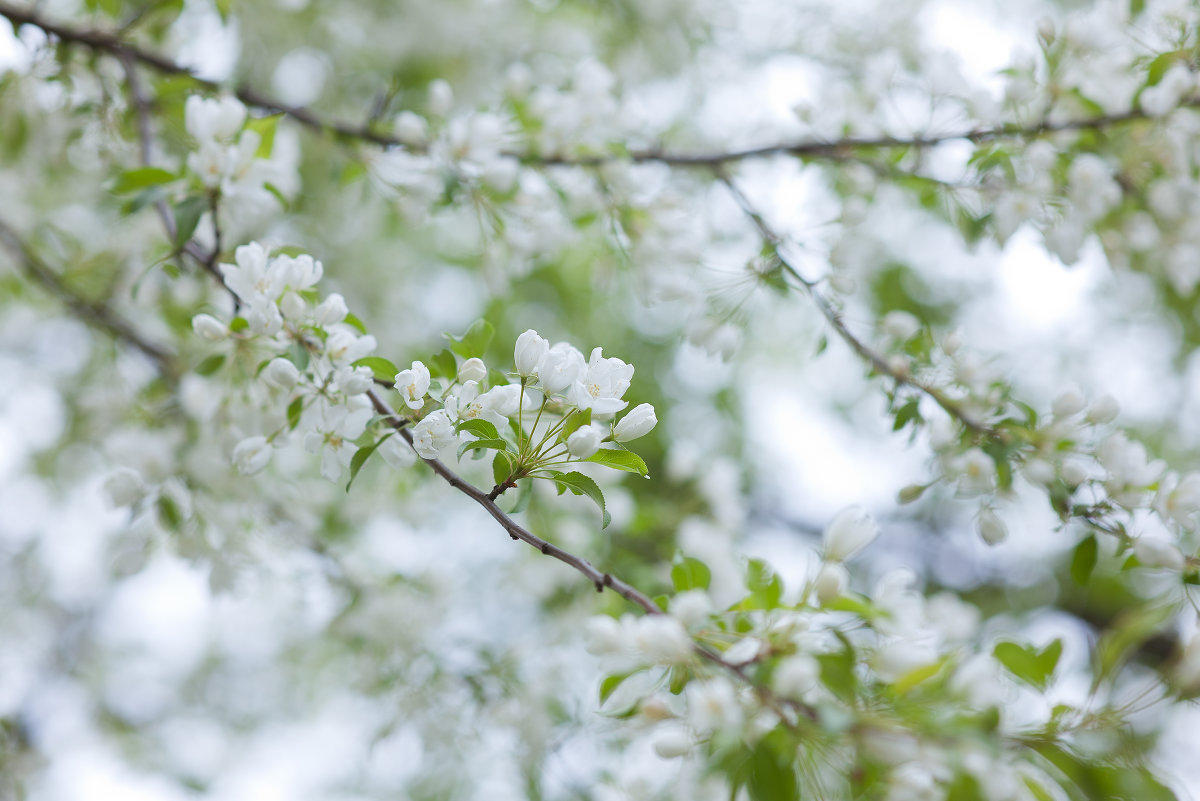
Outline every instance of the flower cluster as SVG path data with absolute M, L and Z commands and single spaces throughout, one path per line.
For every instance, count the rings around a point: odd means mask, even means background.
M 322 475 L 334 482 L 358 452 L 365 458 L 378 449 L 395 466 L 413 462 L 412 453 L 395 433 L 410 423 L 411 448 L 424 459 L 436 459 L 455 444 L 459 455 L 495 451 L 493 466 L 496 496 L 528 477 L 553 481 L 560 490 L 591 497 L 609 520 L 600 488 L 589 475 L 557 469 L 572 463 L 589 462 L 647 477 L 646 463 L 623 444 L 647 434 L 658 424 L 653 406 L 643 403 L 614 420 L 629 405 L 625 399 L 635 367 L 594 348 L 589 358 L 564 341 L 553 345 L 530 329 L 519 336 L 514 349 L 515 369 L 507 374 L 490 370 L 475 350 L 482 352 L 492 337 L 491 326 L 480 320 L 467 336 L 431 360 L 435 371 L 418 359 L 403 371 L 374 354 L 376 341 L 349 312 L 343 297 L 336 293 L 320 299 L 315 288 L 323 273 L 322 263 L 307 255 L 272 255 L 255 242 L 236 248 L 235 263 L 220 266 L 225 285 L 238 298 L 240 314 L 228 322 L 206 312 L 193 317 L 193 330 L 208 342 L 257 342 L 272 352 L 257 365 L 257 375 L 270 391 L 286 394 L 286 419 L 274 432 L 244 438 L 233 450 L 233 461 L 243 473 L 257 473 L 269 464 L 272 446 L 283 443 L 287 434 L 300 428 L 307 450 L 322 453 Z M 391 383 L 399 396 L 403 413 L 369 426 L 374 414 L 367 394 L 376 382 Z

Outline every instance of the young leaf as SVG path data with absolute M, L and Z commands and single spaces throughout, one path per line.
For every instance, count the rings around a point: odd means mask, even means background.
M 270 157 L 272 150 L 277 126 L 282 114 L 275 114 L 269 116 L 249 119 L 245 127 L 259 134 L 260 138 L 260 143 L 254 157 L 265 159 Z
M 615 674 L 606 677 L 601 683 L 599 690 L 599 701 L 602 706 L 612 694 L 623 682 L 637 671 L 634 671 L 629 673 Z
M 671 577 L 675 590 L 679 592 L 694 589 L 707 590 L 710 584 L 711 576 L 711 571 L 704 562 L 690 557 L 678 557 L 671 569 Z
M 481 439 L 492 440 L 497 440 L 501 439 L 498 431 L 495 425 L 488 421 L 480 419 L 470 419 L 458 423 L 455 427 L 455 432 L 460 432 L 465 431 Z
M 450 350 L 466 359 L 483 356 L 494 335 L 494 327 L 485 320 L 481 319 L 476 321 L 461 338 L 448 334 L 443 335 L 450 341 Z
M 349 312 L 343 320 L 343 322 L 357 329 L 360 333 L 364 335 L 368 333 L 365 324 L 357 317 Z
M 387 383 L 390 385 L 394 382 L 396 374 L 399 372 L 398 368 L 390 361 L 384 358 L 376 356 L 368 356 L 359 359 L 353 362 L 351 366 L 366 366 L 371 369 L 376 379 Z
M 150 187 L 157 186 L 172 182 L 178 179 L 177 175 L 161 168 L 155 167 L 142 167 L 123 172 L 118 176 L 111 189 L 114 194 L 126 194 Z
M 512 473 L 511 455 L 505 451 L 501 451 L 496 454 L 492 464 L 494 483 L 500 485 L 507 481 Z
M 206 358 L 195 368 L 194 372 L 199 375 L 204 376 L 210 375 L 218 370 L 224 363 L 226 359 L 226 354 L 215 354 Z
M 1039 651 L 1030 646 L 1023 646 L 1014 642 L 1002 641 L 996 644 L 993 651 L 994 656 L 1017 678 L 1041 690 L 1045 689 L 1055 669 L 1062 650 L 1062 641 L 1057 639 Z
M 298 396 L 289 404 L 286 411 L 289 430 L 294 430 L 298 424 L 300 419 L 301 413 L 303 409 L 303 396 Z
M 453 353 L 448 349 L 443 349 L 429 359 L 428 364 L 431 374 L 435 377 L 440 377 L 448 379 L 452 381 L 456 379 L 457 375 L 457 364 Z
M 641 457 L 631 451 L 620 449 L 601 449 L 585 461 L 598 463 L 614 469 L 621 470 L 637 474 L 648 478 L 648 469 Z
M 599 487 L 592 478 L 578 472 L 556 473 L 552 475 L 552 479 L 559 488 L 559 495 L 565 489 L 569 489 L 574 495 L 585 495 L 592 499 L 600 508 L 602 515 L 602 528 L 606 528 L 612 520 L 606 509 L 603 495 Z
M 346 486 L 346 492 L 348 493 L 353 482 L 363 466 L 376 449 L 393 434 L 389 433 L 379 439 L 371 444 L 362 447 L 357 450 L 352 457 L 350 464 L 350 471 L 349 480 Z
M 1097 561 L 1098 545 L 1095 535 L 1091 535 L 1080 542 L 1074 550 L 1070 566 L 1070 573 L 1074 582 L 1081 586 L 1087 584 Z
M 173 245 L 180 250 L 192 237 L 200 219 L 209 206 L 207 199 L 202 196 L 193 195 L 185 198 L 173 206 L 176 225 L 176 231 Z
M 591 409 L 571 412 L 566 419 L 557 439 L 558 442 L 565 442 L 570 435 L 583 426 L 591 423 Z

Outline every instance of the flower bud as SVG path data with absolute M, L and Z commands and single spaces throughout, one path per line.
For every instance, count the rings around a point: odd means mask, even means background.
M 315 316 L 318 323 L 323 326 L 327 326 L 338 323 L 345 319 L 348 314 L 348 308 L 346 302 L 341 294 L 333 293 L 318 305 Z
M 120 467 L 105 480 L 104 490 L 113 505 L 117 507 L 134 506 L 145 494 L 145 485 L 139 473 L 131 468 Z
M 465 361 L 459 368 L 457 375 L 459 382 L 464 384 L 468 381 L 483 382 L 487 375 L 487 368 L 483 361 L 476 356 Z
M 639 438 L 650 432 L 658 424 L 654 408 L 651 404 L 644 403 L 637 406 L 623 417 L 615 426 L 613 437 L 618 442 L 624 442 Z
M 409 145 L 417 145 L 424 144 L 428 137 L 428 125 L 425 119 L 411 110 L 406 110 L 399 113 L 396 117 L 393 124 L 393 130 L 397 138 L 402 142 Z
M 1116 399 L 1112 395 L 1106 394 L 1096 399 L 1093 403 L 1086 416 L 1088 422 L 1094 424 L 1104 424 L 1113 421 L 1117 416 L 1119 412 L 1119 405 Z
M 600 428 L 591 424 L 582 426 L 570 435 L 567 440 L 568 453 L 575 459 L 584 460 L 595 454 L 598 450 L 606 433 Z
M 691 752 L 693 744 L 687 732 L 681 728 L 673 728 L 657 736 L 655 740 L 653 746 L 656 753 L 661 757 L 666 759 L 684 756 Z
M 1081 411 L 1085 408 L 1086 402 L 1080 393 L 1073 390 L 1063 393 L 1056 397 L 1052 404 L 1052 410 L 1055 417 L 1059 419 L 1068 418 Z
M 996 545 L 1008 538 L 1008 531 L 1006 526 L 1000 518 L 990 508 L 982 508 L 977 523 L 978 532 L 983 541 L 989 545 Z
M 776 667 L 772 677 L 772 682 L 776 690 L 782 695 L 792 698 L 799 698 L 818 683 L 820 672 L 820 667 L 814 658 L 806 654 L 799 654 L 781 660 Z
M 685 663 L 693 654 L 693 641 L 680 622 L 673 618 L 665 615 L 654 614 L 643 617 L 637 620 L 634 626 L 633 643 L 635 647 L 650 663 Z
M 849 559 L 873 541 L 880 533 L 879 526 L 865 509 L 853 505 L 839 513 L 826 528 L 824 534 L 824 552 L 826 559 L 838 562 Z
M 815 590 L 818 602 L 823 606 L 828 604 L 842 596 L 848 586 L 849 576 L 845 567 L 839 563 L 825 563 L 821 568 L 814 583 Z
M 906 504 L 913 503 L 921 497 L 929 485 L 915 484 L 904 486 L 899 492 L 897 497 L 899 504 Z
M 270 384 L 281 389 L 291 389 L 299 380 L 300 374 L 298 369 L 289 359 L 279 357 L 270 361 L 263 371 L 263 378 Z
M 532 329 L 528 329 L 517 338 L 514 355 L 514 359 L 517 373 L 524 377 L 533 376 L 537 371 L 538 364 L 549 350 L 549 342 Z
M 884 332 L 896 342 L 906 342 L 921 331 L 921 322 L 911 313 L 901 310 L 894 310 L 886 314 L 881 321 L 881 326 Z
M 192 322 L 193 329 L 196 334 L 207 341 L 216 342 L 225 339 L 230 333 L 227 325 L 210 314 L 198 314 L 193 317 Z
M 232 457 L 233 461 L 239 472 L 246 475 L 251 475 L 260 471 L 269 463 L 271 456 L 270 446 L 265 437 L 260 435 L 244 439 L 235 446 Z
M 303 320 L 306 315 L 308 307 L 306 301 L 297 293 L 293 291 L 289 291 L 280 299 L 280 308 L 285 318 L 291 320 Z
M 1164 568 L 1174 570 L 1182 570 L 1185 565 L 1185 560 L 1181 551 L 1173 544 L 1163 539 L 1147 536 L 1141 536 L 1134 542 L 1134 551 L 1139 561 L 1143 566 L 1153 568 Z

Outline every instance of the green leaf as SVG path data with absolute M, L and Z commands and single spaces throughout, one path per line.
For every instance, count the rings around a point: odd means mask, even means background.
M 501 451 L 496 454 L 492 464 L 494 483 L 498 486 L 504 483 L 509 478 L 512 473 L 512 469 L 511 456 L 505 451 Z
M 376 441 L 369 445 L 359 448 L 352 457 L 350 464 L 350 471 L 349 480 L 346 486 L 346 492 L 348 493 L 356 477 L 369 458 L 383 442 L 394 434 L 388 433 Z
M 783 591 L 782 582 L 766 562 L 758 559 L 750 559 L 747 566 L 746 585 L 751 593 L 750 603 L 744 608 L 771 609 L 777 608 Z
M 702 561 L 689 557 L 678 556 L 671 569 L 671 579 L 676 591 L 681 592 L 693 589 L 707 590 L 710 585 L 711 572 L 707 565 Z
M 428 366 L 432 375 L 436 377 L 441 377 L 453 381 L 457 379 L 457 363 L 453 353 L 448 349 L 444 349 L 431 357 L 428 362 Z
M 622 449 L 602 449 L 585 461 L 598 463 L 614 469 L 625 471 L 648 477 L 648 469 L 644 461 L 636 454 L 630 451 Z
M 1143 12 L 1146 4 L 1146 0 L 1130 0 L 1129 5 L 1129 15 L 1131 21 Z
M 261 139 L 254 157 L 264 159 L 269 158 L 272 152 L 275 135 L 278 123 L 283 113 L 251 119 L 246 123 L 246 128 L 257 133 Z
M 493 440 L 501 439 L 498 431 L 495 425 L 488 421 L 480 419 L 470 419 L 458 423 L 455 427 L 455 432 L 460 432 L 465 431 L 479 438 Z
M 447 333 L 443 335 L 450 341 L 450 350 L 466 359 L 483 356 L 494 335 L 494 328 L 487 320 L 479 319 L 460 338 Z
M 141 167 L 122 172 L 112 185 L 111 190 L 114 194 L 127 194 L 144 189 L 169 183 L 178 180 L 179 176 L 164 169 L 156 167 Z
M 389 385 L 393 384 L 395 377 L 400 371 L 393 363 L 385 358 L 376 356 L 368 356 L 359 359 L 353 362 L 351 366 L 365 366 L 371 369 L 376 379 L 385 382 Z
M 223 23 L 228 21 L 228 18 L 232 10 L 234 0 L 215 0 L 215 6 Z
M 606 677 L 601 683 L 599 690 L 599 701 L 602 706 L 612 694 L 623 682 L 637 671 L 620 674 L 614 674 Z
M 291 402 L 287 408 L 287 418 L 289 430 L 294 430 L 299 422 L 303 407 L 303 396 L 299 396 Z
M 209 206 L 208 200 L 202 196 L 188 196 L 173 206 L 173 210 L 176 226 L 176 231 L 173 243 L 177 249 L 181 249 L 191 239 L 202 216 Z
M 559 495 L 565 489 L 569 490 L 576 495 L 585 495 L 593 500 L 601 510 L 602 516 L 602 528 L 607 528 L 612 519 L 606 509 L 603 495 L 599 487 L 592 478 L 578 472 L 552 474 L 551 478 L 559 488 Z
M 230 331 L 236 333 L 248 329 L 248 322 L 244 317 L 238 316 L 232 319 L 229 326 L 230 327 Z M 307 358 L 304 363 L 307 367 Z
M 459 447 L 457 456 L 460 461 L 464 453 L 490 449 L 502 451 L 506 451 L 508 447 L 508 443 L 502 439 L 479 439 L 464 443 Z
M 351 313 L 348 313 L 343 320 L 343 322 L 357 329 L 360 333 L 364 335 L 368 333 L 365 325 L 359 318 Z M 392 377 L 394 378 L 394 373 Z
M 204 359 L 197 366 L 194 371 L 198 375 L 205 376 L 210 375 L 218 370 L 224 363 L 226 359 L 226 354 L 214 354 Z
M 1074 550 L 1070 566 L 1070 574 L 1074 582 L 1080 586 L 1086 585 L 1092 573 L 1097 561 L 1098 551 L 1098 544 L 1095 536 L 1091 535 L 1078 543 Z
M 565 442 L 570 435 L 583 426 L 591 423 L 591 409 L 571 412 L 565 420 L 563 427 L 557 438 L 557 442 Z
M 821 683 L 842 701 L 852 704 L 856 701 L 857 685 L 857 677 L 855 671 L 855 654 L 847 645 L 841 651 L 815 655 L 820 667 Z
M 1040 651 L 1030 646 L 1025 646 L 1009 641 L 1001 641 L 994 646 L 993 654 L 1015 677 L 1041 690 L 1045 689 L 1057 665 L 1062 649 L 1062 640 L 1056 639 Z
M 945 659 L 912 669 L 901 676 L 891 685 L 897 693 L 903 694 L 936 675 L 941 671 L 945 664 Z
M 752 752 L 751 765 L 747 787 L 752 801 L 795 801 L 799 798 L 796 777 L 792 759 L 785 755 L 778 753 L 765 738 L 757 744 Z
M 1115 671 L 1136 648 L 1160 630 L 1167 621 L 1174 615 L 1177 607 L 1173 604 L 1165 604 L 1131 609 L 1121 614 L 1101 636 L 1095 648 L 1096 659 L 1098 663 L 1095 681 L 1096 686 L 1104 679 L 1112 675 Z
M 903 405 L 896 413 L 893 430 L 898 431 L 902 429 L 911 422 L 920 421 L 918 400 L 912 399 Z

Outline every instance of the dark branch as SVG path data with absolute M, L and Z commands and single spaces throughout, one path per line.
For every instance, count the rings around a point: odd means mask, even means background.
M 944 410 L 970 430 L 978 434 L 994 437 L 996 433 L 964 409 L 960 403 L 946 395 L 942 390 L 919 381 L 906 371 L 896 369 L 879 353 L 872 349 L 849 329 L 840 313 L 824 296 L 814 282 L 802 275 L 782 252 L 783 239 L 766 221 L 741 190 L 723 170 L 718 169 L 717 174 L 748 218 L 752 220 L 764 241 L 768 244 L 783 270 L 800 285 L 838 336 L 851 347 L 853 351 L 876 371 L 893 379 L 898 385 L 910 387 L 928 396 Z
M 115 314 L 107 305 L 95 303 L 84 298 L 68 286 L 59 275 L 34 254 L 17 232 L 4 221 L 0 219 L 0 240 L 12 255 L 18 267 L 29 279 L 38 284 L 57 298 L 78 318 L 84 322 L 141 352 L 152 360 L 166 380 L 173 383 L 177 377 L 173 354 L 162 347 L 147 340 L 128 323 Z
M 1046 120 L 1026 125 L 1012 123 L 933 134 L 923 134 L 912 136 L 848 137 L 836 140 L 815 140 L 775 143 L 749 148 L 715 152 L 682 153 L 652 148 L 615 155 L 572 156 L 511 152 L 505 154 L 530 165 L 594 167 L 617 161 L 656 162 L 679 167 L 716 167 L 735 162 L 784 155 L 807 159 L 831 161 L 862 161 L 861 151 L 868 151 L 932 147 L 950 141 L 968 141 L 976 143 L 1005 139 L 1031 138 L 1059 132 L 1103 129 L 1150 118 L 1143 110 L 1137 108 L 1122 112 L 1054 122 Z M 199 77 L 191 69 L 104 31 L 78 28 L 50 21 L 31 9 L 18 7 L 0 0 L 0 13 L 15 25 L 30 24 L 63 41 L 80 45 L 124 59 L 132 59 L 163 74 L 186 76 L 210 91 L 222 90 L 220 83 Z M 282 113 L 308 128 L 343 139 L 366 142 L 381 146 L 412 147 L 396 137 L 382 133 L 368 126 L 327 119 L 307 108 L 289 105 L 245 85 L 233 89 L 233 94 L 245 104 L 273 113 Z M 1200 107 L 1200 99 L 1192 99 L 1181 104 L 1188 107 Z

